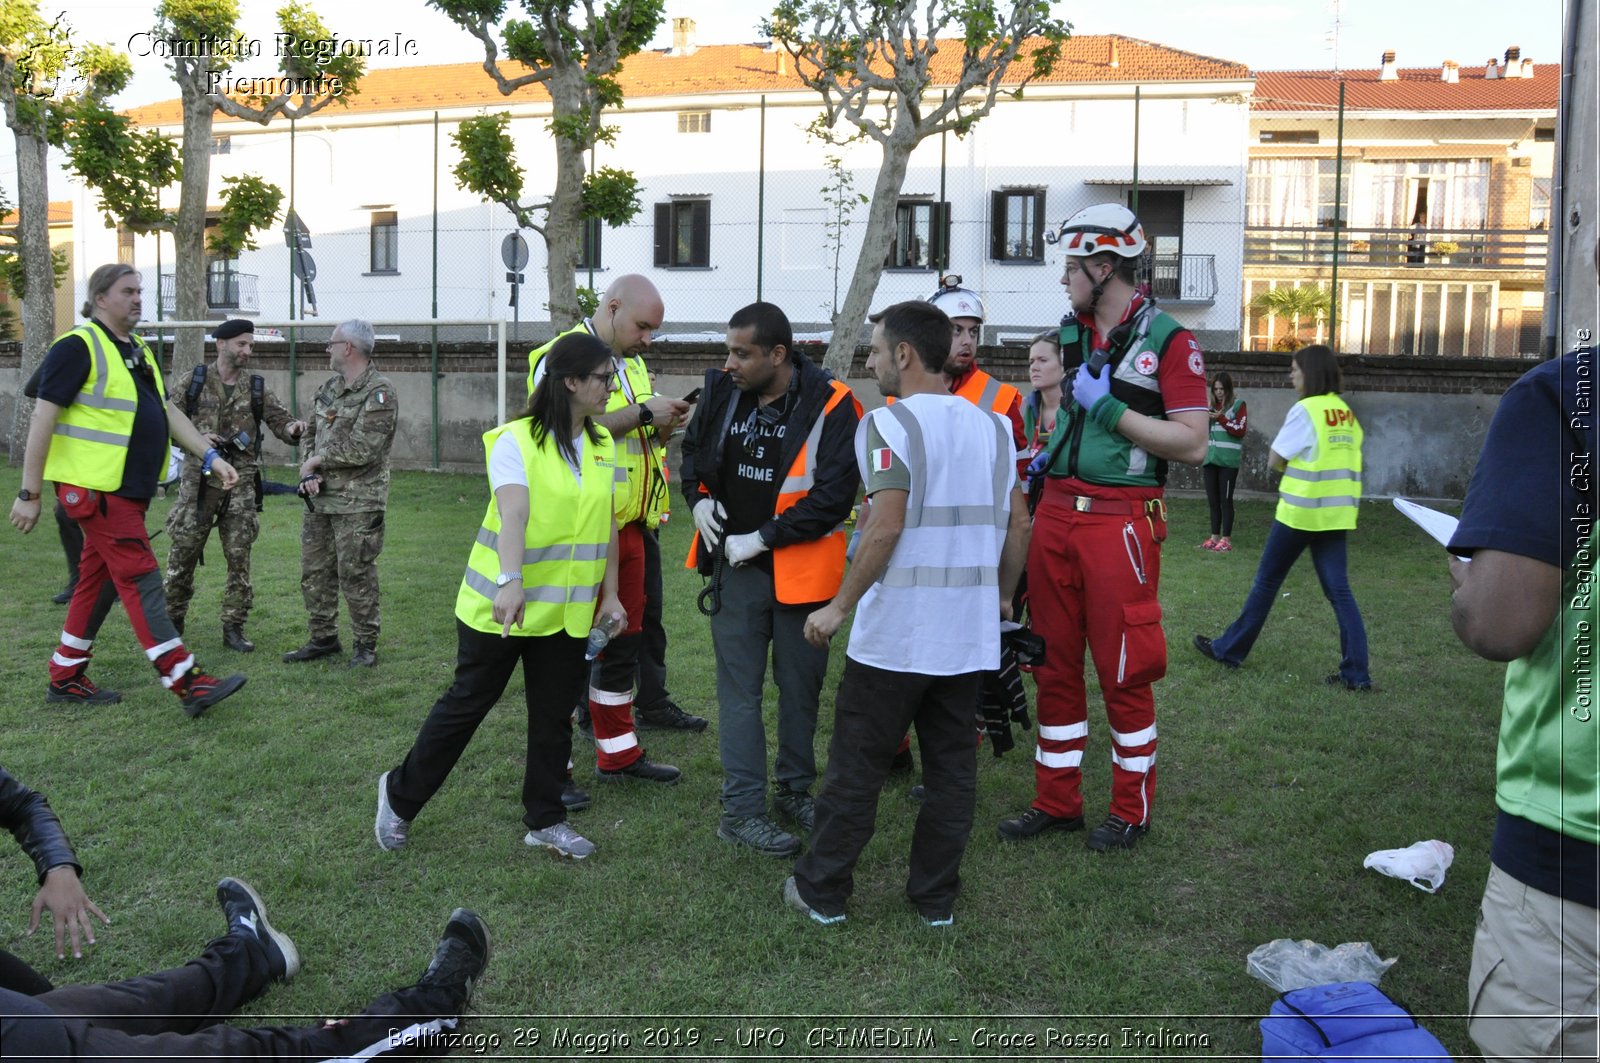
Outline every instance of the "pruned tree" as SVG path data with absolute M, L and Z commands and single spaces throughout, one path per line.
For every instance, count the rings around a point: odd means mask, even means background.
M 115 219 L 139 231 L 171 231 L 175 248 L 175 313 L 179 320 L 202 320 L 208 315 L 205 283 L 208 241 L 206 231 L 214 116 L 219 113 L 265 125 L 277 117 L 302 118 L 356 95 L 366 68 L 364 56 L 340 50 L 331 56 L 325 44 L 335 37 L 311 8 L 293 0 L 277 10 L 279 78 L 235 79 L 230 75 L 235 57 L 228 47 L 183 49 L 207 54 L 170 56 L 168 61 L 180 91 L 184 131 L 177 159 L 151 138 L 118 161 L 109 150 L 73 152 L 72 167 L 102 193 L 102 205 Z M 221 215 L 208 243 L 212 254 L 228 257 L 255 246 L 250 234 L 274 221 L 282 193 L 253 175 L 226 181 Z M 165 39 L 227 43 L 240 40 L 238 0 L 163 0 L 156 6 L 154 34 Z M 203 335 L 186 329 L 175 338 L 175 364 L 198 363 L 203 353 Z M 119 132 L 111 122 L 98 147 L 115 149 L 118 134 L 132 139 L 122 144 L 138 144 L 140 136 L 124 123 Z M 160 208 L 159 192 L 176 178 L 182 179 L 176 214 Z
M 30 376 L 55 335 L 54 293 L 59 276 L 49 243 L 47 157 L 49 147 L 61 145 L 64 123 L 79 104 L 116 94 L 131 75 L 131 60 L 106 46 L 74 47 L 70 28 L 61 18 L 46 23 L 34 0 L 7 0 L 0 4 L 0 100 L 15 141 L 18 166 L 18 222 L 15 235 L 16 261 L 8 273 L 10 286 L 23 300 L 23 342 L 21 365 L 23 380 Z M 20 463 L 33 402 L 19 395 L 9 436 L 10 462 Z
M 522 203 L 524 171 L 517 165 L 505 113 L 464 121 L 453 138 L 463 157 L 453 172 L 461 186 L 508 209 L 519 227 L 537 231 L 546 246 L 550 314 L 557 325 L 577 320 L 582 309 L 576 287 L 576 271 L 584 219 L 597 218 L 616 227 L 638 212 L 637 183 L 630 173 L 606 167 L 586 176 L 584 155 L 597 143 L 613 143 L 615 131 L 601 123 L 604 109 L 622 106 L 622 90 L 615 79 L 623 60 L 645 48 L 662 19 L 664 0 L 521 0 L 531 21 L 511 19 L 501 32 L 505 56 L 529 70 L 511 78 L 500 68 L 501 43 L 496 27 L 507 11 L 504 0 L 429 0 L 429 5 L 441 11 L 484 44 L 484 68 L 505 96 L 529 84 L 542 84 L 551 98 L 552 116 L 549 125 L 557 158 L 553 192 L 542 202 Z
M 1017 94 L 1027 82 L 1053 70 L 1071 26 L 1051 16 L 1050 4 L 1041 0 L 780 0 L 764 26 L 771 37 L 794 56 L 797 75 L 823 98 L 824 112 L 817 129 L 830 131 L 841 124 L 879 144 L 882 160 L 871 196 L 863 242 L 848 291 L 833 320 L 833 334 L 824 363 L 839 374 L 849 369 L 859 330 L 882 273 L 894 229 L 898 199 L 913 151 L 922 140 L 949 131 L 961 136 L 991 110 L 1015 61 L 1023 60 L 1027 70 L 1009 86 Z M 935 95 L 934 57 L 947 48 L 959 50 L 960 59 L 954 80 Z

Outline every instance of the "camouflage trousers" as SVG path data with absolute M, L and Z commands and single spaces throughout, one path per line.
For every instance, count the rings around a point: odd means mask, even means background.
M 375 647 L 380 629 L 379 588 L 376 560 L 383 547 L 385 524 L 383 511 L 355 513 L 306 513 L 301 538 L 302 556 L 302 594 L 309 618 L 309 629 L 312 639 L 327 639 L 338 635 L 338 597 L 342 591 L 350 615 L 355 642 Z
M 254 600 L 250 576 L 251 548 L 259 533 L 254 481 L 242 479 L 234 489 L 225 492 L 212 485 L 199 498 L 195 485 L 186 479 L 168 515 L 165 528 L 170 542 L 165 575 L 165 588 L 169 615 L 175 624 L 183 625 L 194 590 L 194 576 L 212 529 L 216 527 L 227 569 L 227 577 L 219 616 L 223 625 L 245 624 Z

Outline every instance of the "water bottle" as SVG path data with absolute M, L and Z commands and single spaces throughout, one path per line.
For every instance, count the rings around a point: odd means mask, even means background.
M 615 613 L 607 613 L 598 617 L 587 638 L 585 656 L 587 661 L 591 661 L 597 658 L 614 636 L 622 629 L 622 615 Z

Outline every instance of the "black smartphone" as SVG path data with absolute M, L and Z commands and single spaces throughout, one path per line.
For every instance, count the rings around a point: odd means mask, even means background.
M 682 401 L 691 404 L 696 403 L 702 391 L 702 387 L 697 387 L 682 398 Z

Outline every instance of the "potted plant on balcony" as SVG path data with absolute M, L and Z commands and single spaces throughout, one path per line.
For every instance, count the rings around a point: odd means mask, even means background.
M 1351 261 L 1369 261 L 1371 245 L 1367 239 L 1356 239 L 1350 241 L 1347 246 L 1347 252 Z
M 1430 246 L 1430 251 L 1439 258 L 1442 264 L 1449 264 L 1453 255 L 1460 251 L 1460 243 L 1449 240 L 1434 241 Z
M 1318 286 L 1281 286 L 1266 290 L 1252 300 L 1253 307 L 1270 315 L 1281 322 L 1288 321 L 1290 328 L 1274 340 L 1273 349 L 1284 349 L 1281 345 L 1287 343 L 1290 351 L 1308 343 L 1307 328 L 1313 336 L 1316 323 L 1328 317 L 1331 310 L 1331 292 Z

